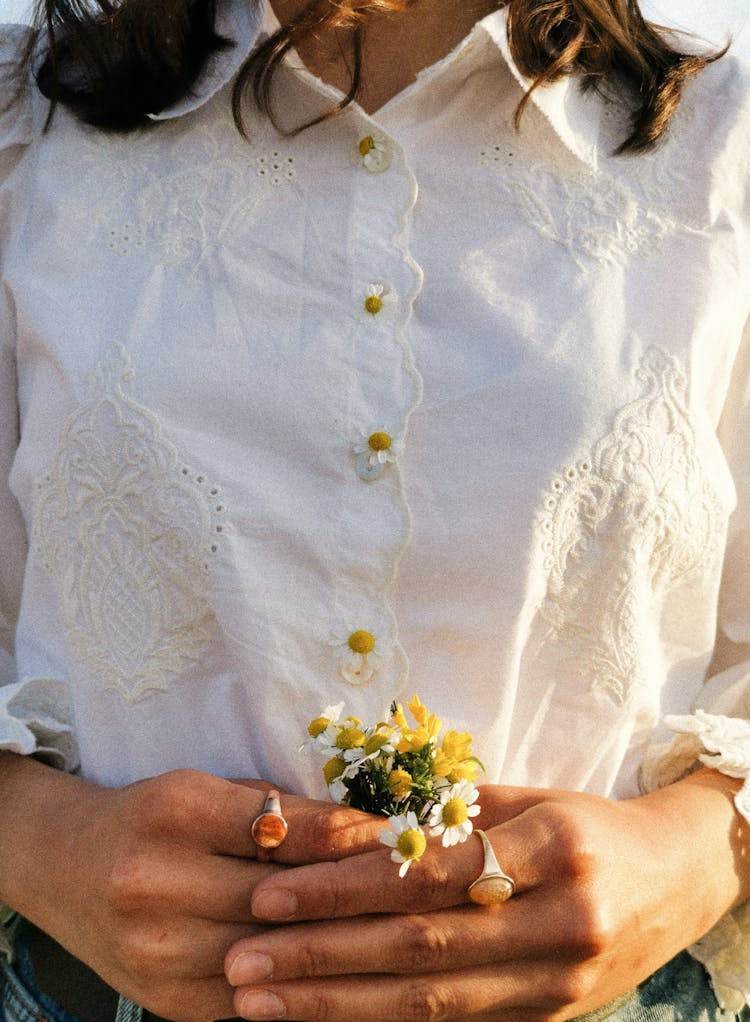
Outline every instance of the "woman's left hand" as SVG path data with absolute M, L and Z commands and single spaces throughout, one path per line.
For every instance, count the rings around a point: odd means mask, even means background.
M 468 903 L 467 888 L 482 870 L 483 848 L 477 837 L 447 850 L 435 839 L 402 880 L 386 848 L 329 862 L 289 869 L 261 882 L 253 894 L 254 917 L 286 925 L 236 943 L 226 957 L 226 974 L 235 991 L 235 1012 L 248 1019 L 293 1019 L 305 1022 L 437 1022 L 444 1019 L 563 1020 L 587 1012 L 630 990 L 711 927 L 726 910 L 750 893 L 748 869 L 749 835 L 731 801 L 734 781 L 707 769 L 651 796 L 618 803 L 581 793 L 493 787 L 481 789 L 481 823 L 504 870 L 514 877 L 517 891 L 507 903 L 489 909 Z

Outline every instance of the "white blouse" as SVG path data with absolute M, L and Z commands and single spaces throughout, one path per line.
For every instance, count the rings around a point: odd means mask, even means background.
M 1 189 L 0 485 L 0 747 L 39 755 L 109 786 L 186 765 L 226 776 L 263 776 L 293 791 L 320 794 L 319 766 L 299 753 L 307 722 L 332 702 L 372 724 L 415 692 L 453 728 L 471 731 L 489 783 L 575 788 L 621 799 L 675 778 L 699 757 L 736 777 L 750 772 L 750 331 L 742 338 L 750 310 L 750 77 L 733 57 L 722 58 L 690 82 L 664 143 L 646 156 L 612 155 L 627 132 L 627 113 L 615 97 L 582 91 L 572 79 L 535 91 L 517 133 L 512 120 L 525 83 L 509 56 L 503 11 L 482 20 L 459 47 L 371 117 L 357 107 L 296 135 L 277 129 L 247 103 L 248 142 L 236 132 L 230 109 L 231 82 L 248 49 L 275 23 L 244 0 L 219 0 L 219 30 L 237 45 L 213 56 L 194 94 L 131 135 L 104 134 L 59 108 L 45 133 L 46 101 L 31 87 L 13 90 L 12 72 L 26 38 L 20 27 L 2 29 Z M 750 1001 L 750 908 L 729 914 L 697 949 L 727 1007 Z M 339 95 L 289 60 L 273 95 L 280 129 L 293 129 L 328 108 Z M 736 800 L 750 818 L 750 783 Z M 682 735 L 670 747 L 667 714 Z

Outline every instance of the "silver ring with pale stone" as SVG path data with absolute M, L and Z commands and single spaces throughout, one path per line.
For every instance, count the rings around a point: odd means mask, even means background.
M 500 867 L 491 844 L 484 831 L 475 828 L 474 832 L 482 841 L 484 852 L 484 859 L 483 870 L 479 876 L 468 888 L 468 896 L 471 901 L 479 905 L 490 906 L 500 904 L 506 901 L 513 895 L 515 888 L 515 883 Z

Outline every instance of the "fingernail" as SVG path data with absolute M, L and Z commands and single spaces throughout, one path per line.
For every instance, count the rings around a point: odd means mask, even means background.
M 273 971 L 273 960 L 267 955 L 256 952 L 246 952 L 237 955 L 230 967 L 227 976 L 229 983 L 234 986 L 248 985 L 271 978 Z
M 274 994 L 267 991 L 251 991 L 244 995 L 240 1002 L 240 1011 L 243 1018 L 259 1021 L 286 1017 L 286 1008 L 282 1000 Z
M 297 898 L 290 892 L 277 889 L 256 892 L 252 900 L 252 913 L 257 918 L 273 921 L 286 921 L 291 919 L 295 916 L 298 909 Z

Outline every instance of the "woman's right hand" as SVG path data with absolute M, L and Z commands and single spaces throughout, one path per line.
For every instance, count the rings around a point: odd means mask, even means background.
M 0 898 L 20 911 L 98 973 L 108 984 L 156 1014 L 180 1022 L 203 1022 L 233 1015 L 232 994 L 222 967 L 228 948 L 241 937 L 249 937 L 263 928 L 251 918 L 250 902 L 256 884 L 284 866 L 255 862 L 250 827 L 265 801 L 266 782 L 231 782 L 195 771 L 179 770 L 118 789 L 102 788 L 16 756 L 0 753 L 0 810 L 4 823 L 0 837 Z M 346 855 L 349 841 L 359 850 L 370 844 L 375 848 L 382 821 L 322 802 L 283 796 L 283 811 L 291 826 L 283 849 L 284 862 L 297 864 Z M 331 833 L 340 834 L 341 847 L 330 848 Z M 314 837 L 324 833 L 327 850 Z M 329 814 L 337 814 L 336 827 L 330 826 Z

